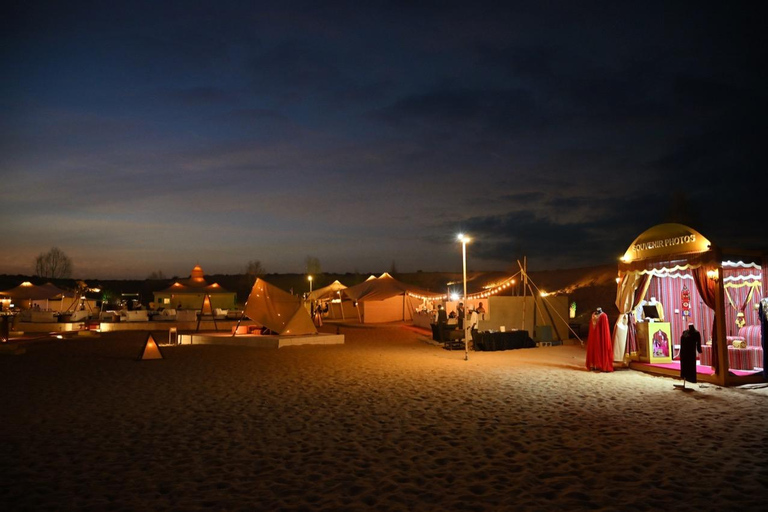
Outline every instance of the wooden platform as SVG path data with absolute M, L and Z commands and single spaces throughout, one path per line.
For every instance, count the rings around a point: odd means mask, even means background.
M 234 336 L 228 333 L 207 332 L 201 333 L 179 334 L 179 341 L 181 345 L 196 344 L 229 345 L 240 346 L 246 346 L 258 348 L 281 348 L 289 346 L 310 345 L 327 345 L 344 344 L 344 334 L 334 334 L 320 333 L 313 335 L 281 336 L 271 335 L 255 335 L 241 334 Z
M 157 331 L 168 330 L 174 326 L 178 331 L 195 331 L 199 322 L 195 321 L 146 321 L 100 322 L 98 330 L 102 332 L 123 331 Z M 17 330 L 30 333 L 68 332 L 81 330 L 84 322 L 20 322 Z M 204 320 L 200 322 L 200 330 L 212 331 L 216 328 L 223 332 L 231 333 L 231 329 L 237 324 L 237 320 L 226 319 L 224 320 L 217 320 L 215 324 L 212 320 Z M 248 321 L 241 324 L 248 325 L 253 322 Z

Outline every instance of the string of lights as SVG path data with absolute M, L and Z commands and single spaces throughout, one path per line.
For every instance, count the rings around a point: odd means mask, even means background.
M 519 272 L 508 278 L 502 281 L 490 284 L 484 286 L 482 291 L 470 294 L 467 295 L 467 300 L 473 300 L 485 298 L 498 294 L 506 290 L 515 285 L 515 279 L 519 274 Z M 426 296 L 408 292 L 408 296 L 421 300 L 449 300 L 449 294 Z

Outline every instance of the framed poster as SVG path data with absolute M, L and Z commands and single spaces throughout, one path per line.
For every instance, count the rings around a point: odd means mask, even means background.
M 648 324 L 648 351 L 650 362 L 655 363 L 672 362 L 672 344 L 670 322 L 653 322 Z

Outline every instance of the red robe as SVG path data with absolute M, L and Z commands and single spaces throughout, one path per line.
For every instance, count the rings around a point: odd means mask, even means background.
M 603 312 L 599 313 L 595 312 L 592 316 L 590 323 L 587 345 L 586 364 L 587 369 L 608 372 L 613 372 L 613 352 L 607 315 Z

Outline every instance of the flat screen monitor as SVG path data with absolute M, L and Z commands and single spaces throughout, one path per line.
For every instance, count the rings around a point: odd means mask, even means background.
M 656 306 L 657 305 L 644 305 L 643 308 L 644 317 L 647 318 L 658 319 L 659 317 L 658 310 Z

